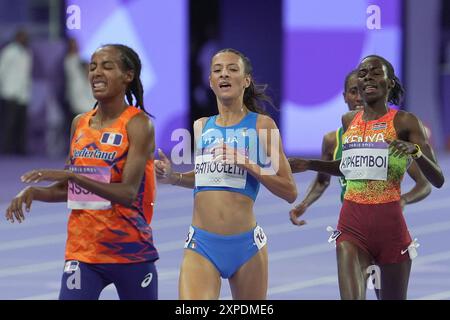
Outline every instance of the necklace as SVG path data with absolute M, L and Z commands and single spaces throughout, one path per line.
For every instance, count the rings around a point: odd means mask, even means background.
M 217 118 L 217 120 L 218 120 L 223 123 L 223 125 L 227 126 L 229 121 L 226 121 L 222 118 L 224 117 L 220 115 L 220 112 Z M 247 113 L 245 109 L 244 111 L 244 105 L 242 105 L 240 109 L 240 113 L 244 115 L 243 116 L 238 122 L 242 120 L 243 117 L 245 117 Z

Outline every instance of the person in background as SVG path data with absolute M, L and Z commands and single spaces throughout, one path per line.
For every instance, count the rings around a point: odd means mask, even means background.
M 27 32 L 22 29 L 15 34 L 14 41 L 4 47 L 0 54 L 0 97 L 2 109 L 1 112 L 3 120 L 2 127 L 0 130 L 1 152 L 5 154 L 25 155 L 27 150 L 27 108 L 30 100 L 32 79 L 32 55 L 29 48 L 29 41 Z
M 88 111 L 92 109 L 96 101 L 93 96 L 90 84 L 88 80 L 89 64 L 81 59 L 77 42 L 73 37 L 68 40 L 68 46 L 67 53 L 64 60 L 64 66 L 66 85 L 66 101 L 68 102 L 70 111 L 70 121 L 77 115 Z

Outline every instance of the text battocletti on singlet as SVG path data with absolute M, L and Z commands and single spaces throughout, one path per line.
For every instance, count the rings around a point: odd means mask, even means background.
M 340 165 L 340 169 L 347 180 L 360 180 L 364 179 L 373 180 L 380 180 L 387 181 L 389 154 L 388 144 L 384 142 L 353 142 L 349 143 L 343 144 L 342 149 L 342 157 Z
M 111 208 L 111 202 L 77 185 L 75 182 L 69 181 L 68 186 L 68 208 L 73 209 L 103 210 Z M 111 177 L 111 172 L 109 167 L 95 166 L 74 166 L 72 165 L 67 168 L 73 172 L 82 175 L 99 182 L 110 183 Z
M 195 159 L 195 173 L 196 177 L 195 182 L 196 186 L 215 186 L 236 188 L 241 189 L 245 189 L 247 175 L 247 171 L 238 167 L 237 165 L 213 161 L 213 155 L 205 148 L 205 153 L 197 153 Z

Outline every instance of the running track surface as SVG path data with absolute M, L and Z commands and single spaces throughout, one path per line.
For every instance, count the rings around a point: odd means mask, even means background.
M 39 168 L 62 168 L 64 161 L 35 158 L 4 158 L 0 159 L 1 176 L 0 187 L 0 207 L 2 214 L 0 218 L 0 299 L 57 299 L 64 262 L 64 250 L 66 235 L 66 225 L 69 212 L 65 203 L 57 204 L 33 203 L 31 212 L 23 224 L 10 224 L 4 218 L 4 213 L 10 200 L 23 186 L 19 179 L 20 175 L 29 170 Z M 291 205 L 277 198 L 261 187 L 255 206 L 258 223 L 263 227 L 268 237 L 269 263 L 269 299 L 339 299 L 334 245 L 327 243 L 329 234 L 325 227 L 336 225 L 340 208 L 338 181 L 334 177 L 332 183 L 321 199 L 308 209 L 304 217 L 307 221 L 307 226 L 294 227 L 287 218 Z M 408 295 L 408 299 L 450 299 L 450 155 L 441 154 L 438 159 L 446 177 L 446 184 L 440 189 L 433 189 L 431 195 L 423 201 L 406 207 L 405 215 L 412 237 L 417 237 L 420 244 L 419 255 L 413 262 Z M 177 299 L 178 272 L 183 252 L 183 244 L 191 220 L 193 199 L 191 190 L 159 184 L 153 223 L 155 243 L 160 253 L 160 259 L 157 263 L 159 278 L 159 299 Z M 302 199 L 315 173 L 295 174 L 299 192 L 298 202 Z M 101 299 L 117 299 L 115 288 L 111 285 L 102 292 Z M 228 281 L 222 280 L 221 299 L 231 299 Z M 407 175 L 403 184 L 403 190 L 411 189 L 413 182 Z M 376 299 L 373 290 L 368 290 L 367 299 Z

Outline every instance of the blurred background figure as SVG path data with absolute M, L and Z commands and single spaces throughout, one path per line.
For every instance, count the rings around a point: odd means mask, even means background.
M 10 154 L 25 155 L 27 148 L 26 129 L 27 131 L 27 114 L 28 104 L 30 100 L 31 86 L 32 56 L 28 46 L 28 35 L 26 31 L 22 29 L 17 31 L 13 41 L 4 47 L 0 53 L 0 92 L 2 121 L 1 130 L 1 152 L 5 154 Z
M 197 117 L 203 116 L 206 114 L 210 114 L 215 112 L 214 108 L 216 100 L 211 91 L 209 83 L 209 79 L 211 64 L 211 58 L 220 48 L 220 44 L 218 41 L 216 32 L 213 26 L 210 25 L 205 28 L 205 41 L 201 45 L 196 56 L 196 62 L 195 67 L 198 68 L 198 72 L 196 72 L 197 80 L 192 94 L 196 108 L 198 113 Z
M 68 41 L 67 53 L 64 60 L 65 83 L 66 87 L 65 94 L 65 99 L 68 104 L 69 110 L 68 123 L 71 123 L 74 116 L 88 111 L 92 109 L 96 101 L 93 96 L 90 84 L 87 77 L 89 65 L 87 61 L 81 59 L 77 42 L 74 38 L 69 38 Z
M 192 123 L 200 117 L 211 116 L 217 112 L 216 103 L 216 99 L 209 85 L 209 80 L 211 57 L 221 48 L 219 18 L 219 1 L 200 0 L 190 2 L 189 15 L 191 16 L 190 29 L 190 64 L 189 69 L 190 95 L 189 100 L 191 107 L 190 123 Z

